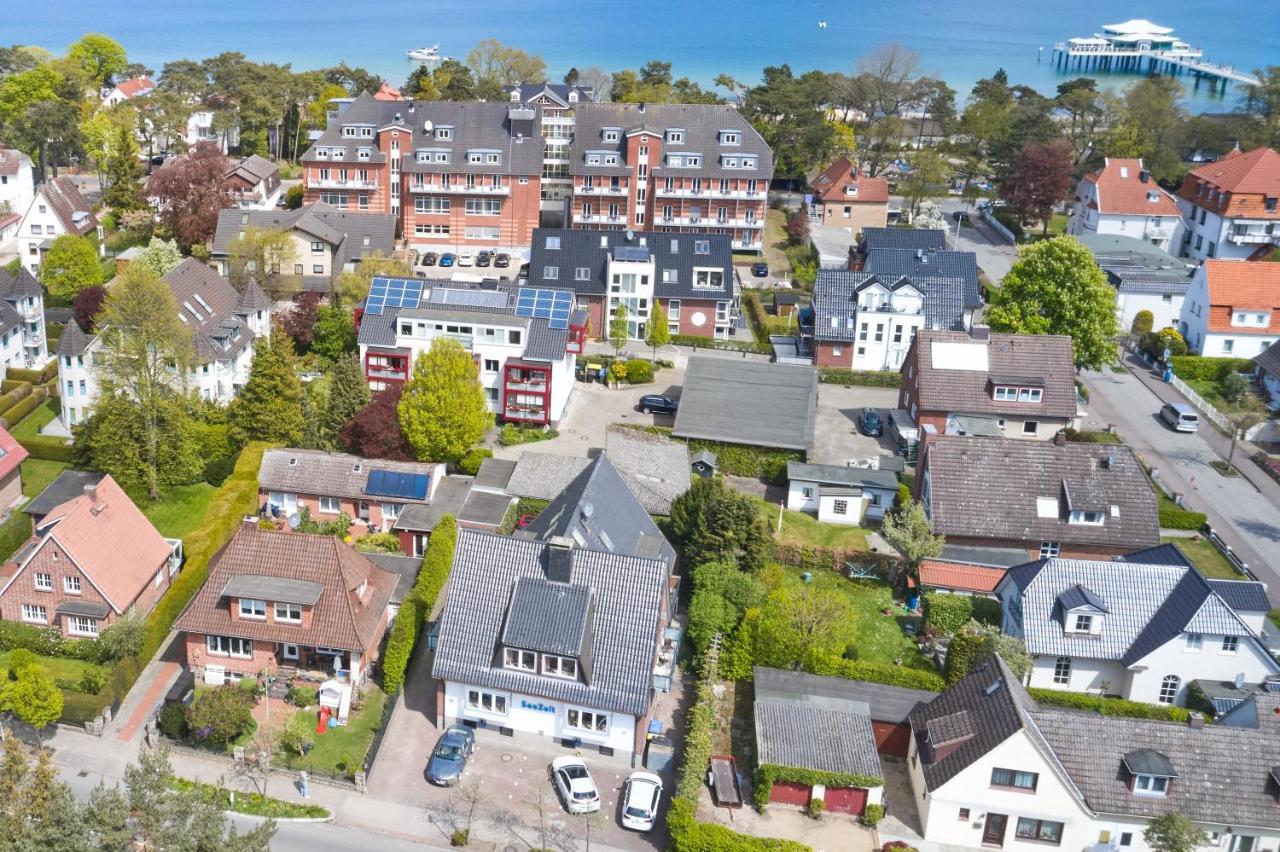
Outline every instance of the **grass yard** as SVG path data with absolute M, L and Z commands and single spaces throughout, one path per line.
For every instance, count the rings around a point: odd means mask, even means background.
M 1203 576 L 1216 579 L 1240 580 L 1245 579 L 1207 538 L 1194 539 L 1178 537 L 1166 537 L 1161 540 L 1167 543 L 1174 543 Z
M 768 264 L 772 275 L 778 278 L 790 278 L 790 263 L 785 253 L 785 246 L 787 242 L 787 235 L 785 229 L 786 214 L 784 210 L 770 208 L 766 212 L 765 228 L 763 240 L 764 252 L 764 258 Z
M 208 483 L 202 482 L 188 485 L 161 487 L 159 500 L 153 500 L 145 493 L 131 493 L 130 496 L 163 537 L 184 538 L 201 523 L 208 508 L 209 503 L 216 489 Z
M 78 682 L 86 670 L 97 667 L 93 664 L 74 659 L 59 657 L 51 657 L 36 655 L 38 663 L 48 676 L 56 680 L 62 680 Z M 0 669 L 8 671 L 11 652 L 0 653 Z
M 844 596 L 852 605 L 856 614 L 853 645 L 859 660 L 893 666 L 895 660 L 901 659 L 906 667 L 936 672 L 936 667 L 919 653 L 914 640 L 904 632 L 903 627 L 906 617 L 902 604 L 894 601 L 890 587 L 882 582 L 862 580 L 849 580 L 830 571 L 814 572 L 811 582 L 819 588 L 835 590 Z M 801 584 L 800 569 L 784 568 L 789 582 Z M 886 616 L 880 611 L 888 607 L 893 614 Z
M 39 459 L 29 458 L 21 464 L 21 473 L 24 497 L 31 499 L 40 494 L 61 472 L 69 467 L 68 463 Z
M 777 541 L 802 546 L 869 551 L 867 541 L 868 529 L 861 527 L 824 523 L 818 521 L 814 516 L 799 511 L 783 510 L 782 527 L 778 531 L 778 507 L 772 503 L 761 500 L 761 511 Z
M 60 412 L 59 400 L 55 397 L 50 397 L 13 427 L 9 432 L 20 441 L 37 436 L 43 427 L 59 416 Z
M 387 697 L 379 688 L 369 682 L 364 687 L 364 703 L 360 710 L 350 715 L 347 726 L 332 728 L 319 735 L 314 733 L 317 718 L 315 709 L 298 711 L 294 718 L 300 715 L 309 720 L 310 737 L 315 745 L 305 758 L 292 758 L 289 763 L 293 768 L 311 771 L 322 774 L 351 776 L 353 770 L 347 762 L 353 762 L 357 767 L 361 766 L 373 740 L 375 729 L 381 722 Z M 291 725 L 301 723 L 291 720 Z

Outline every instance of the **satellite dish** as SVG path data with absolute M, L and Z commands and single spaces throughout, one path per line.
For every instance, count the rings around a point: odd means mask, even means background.
M 290 528 L 295 530 L 300 526 L 301 520 L 300 514 L 296 513 L 293 513 L 288 516 L 287 521 Z
M 582 513 L 584 517 L 589 518 L 593 516 L 594 510 L 593 504 L 589 503 L 585 503 L 582 507 Z

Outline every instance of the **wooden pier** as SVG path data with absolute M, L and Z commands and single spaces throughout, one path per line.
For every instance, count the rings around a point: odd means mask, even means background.
M 1104 25 L 1101 32 L 1091 37 L 1070 39 L 1053 45 L 1054 62 L 1062 68 L 1085 71 L 1120 72 L 1147 74 L 1194 75 L 1198 80 L 1207 79 L 1212 87 L 1221 86 L 1224 93 L 1228 84 L 1234 82 L 1252 86 L 1261 84 L 1257 77 L 1229 66 L 1204 60 L 1202 51 L 1177 38 L 1171 29 L 1144 19 L 1136 19 L 1117 24 Z

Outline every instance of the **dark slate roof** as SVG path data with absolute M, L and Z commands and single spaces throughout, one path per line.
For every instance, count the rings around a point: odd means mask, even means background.
M 827 700 L 865 704 L 868 717 L 873 721 L 895 724 L 905 723 L 911 711 L 921 704 L 926 704 L 938 695 L 934 692 L 813 674 L 800 671 L 787 670 L 757 666 L 752 669 L 755 699 L 782 700 L 819 704 Z
M 664 139 L 659 148 L 663 158 L 670 153 L 698 153 L 703 156 L 700 168 L 667 168 L 664 159 L 653 158 L 651 173 L 655 176 L 664 176 L 759 179 L 768 182 L 773 174 L 773 152 L 754 128 L 733 106 L 717 104 L 592 103 L 579 105 L 575 111 L 576 126 L 570 149 L 570 173 L 575 174 L 607 174 L 624 173 L 631 167 L 595 167 L 584 164 L 587 151 L 617 151 L 625 161 L 628 134 L 642 129 L 659 134 Z M 721 154 L 735 155 L 748 154 L 758 157 L 755 169 L 727 169 L 720 165 Z M 719 130 L 738 130 L 741 142 L 736 145 L 721 145 L 718 138 Z M 684 130 L 684 143 L 669 143 L 664 140 L 667 129 Z M 602 130 L 607 127 L 617 128 L 621 131 L 618 142 L 603 142 Z
M 1172 543 L 1163 543 L 1158 545 L 1141 550 L 1132 552 L 1116 559 L 1135 562 L 1142 564 L 1163 565 L 1190 568 L 1194 567 L 1186 557 L 1182 550 Z
M 945 231 L 938 229 L 931 230 L 906 228 L 864 227 L 861 231 L 864 249 L 868 252 L 881 249 L 924 250 L 941 250 L 946 248 Z
M 1179 777 L 1177 771 L 1166 756 L 1157 752 L 1146 749 L 1140 749 L 1126 753 L 1123 757 L 1123 764 L 1131 773 L 1152 775 L 1169 778 Z
M 1026 548 L 989 547 L 946 543 L 938 558 L 945 561 L 964 562 L 983 566 L 1009 568 L 1026 562 L 1027 552 Z
M 763 363 L 723 357 L 701 356 L 689 360 L 673 433 L 677 437 L 806 451 L 813 445 L 818 390 L 817 371 L 812 367 Z
M 565 536 L 574 539 L 579 545 L 593 550 L 659 559 L 669 566 L 675 565 L 675 552 L 605 453 L 601 453 L 590 462 L 521 534 L 544 541 L 554 536 Z
M 1230 607 L 1237 612 L 1268 612 L 1271 608 L 1265 584 L 1252 581 L 1213 579 L 1206 580 L 1215 593 Z
M 923 459 L 930 478 L 929 511 L 934 528 L 939 534 L 1033 542 L 1052 541 L 1108 546 L 1120 553 L 1160 542 L 1155 495 L 1130 447 L 981 437 L 941 436 L 930 442 Z M 1102 525 L 1070 523 L 1063 492 L 1064 482 L 1072 493 L 1087 491 L 1097 495 L 1105 516 Z M 1038 505 L 1040 497 L 1057 501 L 1057 511 L 1050 517 L 1042 517 Z M 991 488 L 992 476 L 998 476 L 999 488 Z
M 986 341 L 957 331 L 934 331 L 922 329 L 918 332 L 903 366 L 904 373 L 914 364 L 917 373 L 918 405 L 920 410 L 951 413 L 987 414 L 1035 418 L 1073 418 L 1078 414 L 1071 338 L 1065 336 L 992 333 Z M 995 400 L 992 384 L 995 376 L 1024 377 L 1043 387 L 1042 401 L 1038 403 Z
M 514 461 L 504 489 L 513 496 L 549 500 L 556 499 L 587 467 L 591 460 L 581 457 L 531 451 L 522 454 Z
M 402 603 L 414 585 L 422 564 L 422 558 L 406 556 L 401 554 L 365 553 L 364 556 L 372 563 L 385 571 L 395 574 L 399 578 L 390 598 L 389 603 L 398 605 Z
M 810 481 L 822 484 L 889 490 L 897 490 L 898 480 L 896 473 L 887 470 L 865 469 L 834 465 L 805 463 L 792 460 L 787 462 L 786 472 L 788 481 Z
M 196 354 L 201 361 L 227 361 L 233 359 L 246 348 L 252 345 L 254 334 L 243 318 L 239 315 L 241 296 L 229 282 L 210 266 L 194 258 L 186 258 L 162 277 L 172 290 L 180 318 L 186 327 L 192 330 Z
M 505 491 L 517 465 L 517 460 L 493 458 L 487 458 L 481 464 L 472 484 L 473 488 L 493 489 L 501 491 Z
M 540 83 L 527 83 L 502 87 L 504 92 L 510 99 L 514 94 L 516 99 L 526 104 L 540 96 L 550 97 L 563 107 L 572 108 L 578 104 L 592 101 L 594 97 L 594 88 L 589 86 L 563 84 L 544 81 Z M 571 93 L 576 93 L 576 100 L 570 100 Z
M 512 502 L 512 497 L 486 492 L 472 491 L 458 514 L 458 522 L 487 527 L 495 528 L 501 524 Z
M 1280 340 L 1277 340 L 1261 353 L 1253 358 L 1253 362 L 1264 372 L 1273 376 L 1280 376 Z
M 514 583 L 501 638 L 501 645 L 566 656 L 578 656 L 588 641 L 593 611 L 593 596 L 590 588 L 534 577 L 521 577 Z
M 245 597 L 271 601 L 279 601 L 313 607 L 324 591 L 324 585 L 313 581 L 268 575 L 240 574 L 231 577 L 225 582 L 221 595 L 236 598 Z
M 26 513 L 35 516 L 44 516 L 58 506 L 82 494 L 86 485 L 95 485 L 103 479 L 104 474 L 95 471 L 68 469 L 61 472 L 46 488 L 22 509 Z M 68 326 L 74 326 L 75 322 L 69 322 Z
M 732 300 L 735 289 L 731 237 L 725 234 L 692 234 L 538 228 L 533 232 L 528 284 L 535 286 L 571 288 L 579 295 L 603 295 L 607 293 L 609 260 L 621 250 L 646 251 L 653 260 L 655 294 L 661 298 Z M 720 287 L 694 287 L 694 267 L 716 269 L 722 272 Z M 695 253 L 698 246 L 705 246 L 707 254 Z M 585 270 L 580 279 L 578 270 Z
M 1181 295 L 1185 293 L 1195 266 L 1175 257 L 1156 246 L 1143 240 L 1131 237 L 1087 233 L 1076 236 L 1092 252 L 1095 260 L 1121 293 L 1164 295 Z
M 44 292 L 42 287 L 38 281 L 26 267 L 21 267 L 16 274 L 11 274 L 6 270 L 0 267 L 0 297 L 13 302 L 18 298 L 35 297 L 43 298 Z
M 449 514 L 457 517 L 465 504 L 472 488 L 472 482 L 466 477 L 447 475 L 441 478 L 432 495 L 429 504 L 409 503 L 402 507 L 393 529 L 420 532 L 429 532 L 434 529 L 444 515 Z
M 511 590 L 520 578 L 546 579 L 549 545 L 537 540 L 481 533 L 460 528 L 432 673 L 438 679 L 530 694 L 585 706 L 642 716 L 648 710 L 652 689 L 652 673 L 669 573 L 663 561 L 572 547 L 569 583 L 590 589 L 596 598 L 591 650 L 592 672 L 590 684 L 506 669 L 494 663 Z
M 320 201 L 295 210 L 264 210 L 225 209 L 220 211 L 212 246 L 212 256 L 227 257 L 231 243 L 248 227 L 271 229 L 299 229 L 337 248 L 334 256 L 333 275 L 341 273 L 346 264 L 373 253 L 390 256 L 395 248 L 396 219 L 395 215 L 340 210 Z
M 924 327 L 937 330 L 964 330 L 963 283 L 962 279 L 930 276 L 891 276 L 837 269 L 820 269 L 815 282 L 811 303 L 814 313 L 814 337 L 820 341 L 853 342 L 857 334 L 859 293 L 878 284 L 893 294 L 902 288 L 913 288 L 921 293 L 921 309 L 924 315 Z M 894 312 L 861 311 L 865 315 L 879 317 L 894 316 Z
M 241 293 L 239 303 L 240 312 L 246 312 L 262 310 L 269 310 L 271 306 L 271 301 L 262 290 L 254 278 L 250 278 L 245 285 L 244 289 Z
M 892 277 L 896 276 L 950 278 L 963 280 L 963 300 L 965 308 L 975 308 L 981 305 L 978 270 L 975 253 L 958 251 L 887 248 L 879 248 L 870 251 L 864 265 L 864 271 Z
M 1098 613 L 1104 614 L 1109 612 L 1105 601 L 1082 584 L 1076 584 L 1063 591 L 1058 598 L 1059 605 L 1065 610 L 1090 609 Z
M 865 711 L 846 703 L 841 707 L 757 697 L 754 703 L 754 723 L 757 759 L 761 765 L 774 765 L 818 771 L 858 775 L 882 780 L 883 775 L 870 718 Z

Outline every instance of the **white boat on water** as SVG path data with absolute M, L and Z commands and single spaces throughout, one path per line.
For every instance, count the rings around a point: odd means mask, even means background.
M 430 46 L 412 49 L 407 51 L 408 58 L 416 61 L 429 63 L 442 61 L 443 58 L 439 54 L 438 44 Z

